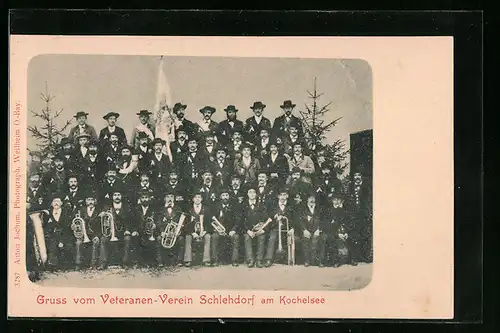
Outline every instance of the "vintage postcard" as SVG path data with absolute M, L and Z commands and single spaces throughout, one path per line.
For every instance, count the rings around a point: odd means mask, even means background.
M 452 319 L 453 309 L 453 38 L 441 37 L 147 37 L 11 35 L 10 68 L 8 266 L 8 316 L 15 317 L 310 318 L 337 318 Z

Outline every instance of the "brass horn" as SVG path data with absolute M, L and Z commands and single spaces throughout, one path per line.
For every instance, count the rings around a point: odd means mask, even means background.
M 154 222 L 153 218 L 150 216 L 146 218 L 145 225 L 145 233 L 150 236 L 149 239 L 150 241 L 154 241 L 155 240 L 154 233 L 155 228 L 156 230 L 156 225 Z
M 110 237 L 110 241 L 115 242 L 113 241 L 118 241 L 118 239 L 115 234 L 116 230 L 115 229 L 115 222 L 111 210 L 107 210 L 109 211 L 104 211 L 99 214 L 101 218 L 101 227 L 102 235 L 105 237 Z
M 73 219 L 71 224 L 71 228 L 73 231 L 75 238 L 79 240 L 83 240 L 83 243 L 87 243 L 91 241 L 90 240 L 87 234 L 86 229 L 86 224 L 83 218 L 81 218 L 79 210 L 76 214 L 75 218 Z
M 161 243 L 163 247 L 169 249 L 173 247 L 174 246 L 179 235 L 185 220 L 186 216 L 182 213 L 181 215 L 178 222 L 177 223 L 172 220 L 168 222 L 165 228 L 161 239 Z
M 46 245 L 42 218 L 43 214 L 49 215 L 50 214 L 48 210 L 36 210 L 38 211 L 30 212 L 29 216 L 33 224 L 34 232 L 34 237 L 33 242 L 36 258 L 37 256 L 37 261 L 43 265 L 47 262 L 47 249 Z

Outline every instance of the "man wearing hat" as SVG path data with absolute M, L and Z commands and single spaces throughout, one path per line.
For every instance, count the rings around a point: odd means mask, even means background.
M 228 145 L 231 140 L 233 131 L 238 129 L 239 133 L 243 131 L 243 122 L 237 119 L 237 115 L 238 109 L 233 105 L 228 105 L 224 110 L 226 113 L 227 119 L 219 123 L 216 130 L 216 134 L 218 139 L 218 142 L 224 145 Z
M 213 213 L 214 218 L 224 227 L 225 232 L 220 233 L 216 230 L 213 230 L 211 237 L 211 248 L 212 266 L 218 266 L 225 253 L 228 246 L 226 245 L 231 245 L 231 262 L 234 266 L 238 266 L 239 254 L 239 242 L 241 229 L 240 224 L 240 216 L 239 205 L 233 201 L 230 200 L 230 190 L 225 187 L 218 189 L 218 202 L 214 208 Z
M 149 156 L 147 168 L 154 187 L 158 189 L 158 186 L 164 182 L 172 165 L 171 161 L 167 155 L 163 153 L 163 148 L 165 144 L 164 140 L 160 138 L 155 138 L 151 143 L 152 148 L 152 152 Z
M 242 133 L 237 130 L 234 130 L 232 135 L 232 139 L 230 143 L 226 146 L 227 150 L 227 153 L 228 157 L 232 163 L 241 157 L 241 150 L 244 144 Z
M 256 181 L 257 173 L 260 169 L 260 163 L 258 159 L 252 156 L 251 151 L 252 153 L 252 147 L 248 144 L 243 144 L 241 151 L 242 156 L 234 161 L 234 173 L 235 173 L 242 177 L 244 184 L 252 184 Z
M 100 163 L 100 159 L 98 149 L 98 142 L 93 140 L 88 143 L 88 150 L 85 158 L 80 161 L 79 166 L 79 170 L 78 172 L 81 177 L 83 183 L 86 187 L 93 186 L 102 179 L 103 174 L 100 172 L 103 171 L 99 169 Z
M 79 215 L 83 219 L 87 236 L 90 242 L 86 243 L 81 239 L 76 239 L 76 258 L 75 263 L 78 270 L 82 266 L 89 266 L 92 268 L 97 268 L 99 256 L 100 242 L 100 235 L 99 231 L 101 230 L 100 219 L 98 215 L 99 213 L 97 206 L 97 195 L 94 189 L 89 187 L 85 193 L 85 205 L 78 210 Z
M 270 136 L 269 130 L 264 128 L 260 131 L 259 139 L 260 138 L 255 146 L 255 156 L 260 159 L 261 162 L 269 153 L 269 145 L 271 141 Z
M 157 226 L 159 220 L 156 212 L 156 208 L 152 204 L 152 200 L 154 197 L 152 189 L 148 190 L 143 190 L 139 192 L 138 201 L 134 206 L 134 212 L 133 216 L 136 218 L 138 226 L 138 231 L 140 239 L 140 248 L 142 249 L 139 260 L 142 265 L 150 266 L 156 257 L 157 243 L 157 237 L 161 231 Z M 150 224 L 151 220 L 154 224 Z
M 278 189 L 282 187 L 285 183 L 289 174 L 289 163 L 286 157 L 280 152 L 279 145 L 274 137 L 273 139 L 270 140 L 269 147 L 269 153 L 261 158 L 261 167 L 265 169 L 269 176 L 269 182 L 274 189 Z
M 231 174 L 233 170 L 231 163 L 228 161 L 226 149 L 222 146 L 218 146 L 215 153 L 215 159 L 211 162 L 210 166 L 213 171 L 214 181 L 217 187 L 228 186 L 230 179 Z
M 245 188 L 243 188 L 242 183 L 240 176 L 236 174 L 232 174 L 230 180 L 230 184 L 229 189 L 231 197 L 231 200 L 234 201 L 239 204 L 242 204 L 244 200 L 247 195 Z
M 205 139 L 202 143 L 202 149 L 201 149 L 203 153 L 209 161 L 210 163 L 214 161 L 215 161 L 215 157 L 217 150 L 220 145 L 216 140 L 216 136 L 215 133 L 209 132 L 208 131 L 205 135 Z
M 134 148 L 139 148 L 140 142 L 138 135 L 140 133 L 144 133 L 151 140 L 153 140 L 155 136 L 155 128 L 154 124 L 150 120 L 151 112 L 147 110 L 140 110 L 137 114 L 141 123 L 135 126 L 132 132 L 131 137 L 131 143 Z
M 67 182 L 70 171 L 66 168 L 65 163 L 66 159 L 63 153 L 57 153 L 54 158 L 54 165 L 52 169 L 45 176 L 44 184 L 47 184 L 48 190 L 51 192 L 65 191 L 67 187 Z
M 263 112 L 266 105 L 259 101 L 257 101 L 250 107 L 255 115 L 246 119 L 245 122 L 243 131 L 245 140 L 257 145 L 260 138 L 259 137 L 262 129 L 267 129 L 270 133 L 271 129 L 271 121 L 263 116 Z
M 305 154 L 307 155 L 310 153 L 306 142 L 303 137 L 299 137 L 299 123 L 295 120 L 291 120 L 288 126 L 288 131 L 285 135 L 281 137 L 282 142 L 283 152 L 285 156 L 289 157 L 293 155 L 293 148 L 296 143 L 300 143 Z
M 289 126 L 293 120 L 296 124 L 299 135 L 301 138 L 303 135 L 303 127 L 300 119 L 292 114 L 294 108 L 297 105 L 293 103 L 289 100 L 287 100 L 280 106 L 284 112 L 284 114 L 278 117 L 274 120 L 273 127 L 273 133 L 281 137 L 285 137 L 289 130 Z
M 76 168 L 80 167 L 82 161 L 86 159 L 87 158 L 88 148 L 88 144 L 90 140 L 91 136 L 86 133 L 82 133 L 84 134 L 78 134 L 75 138 L 76 143 L 75 156 Z
M 215 121 L 211 119 L 213 114 L 217 111 L 215 108 L 211 106 L 206 106 L 199 110 L 203 117 L 200 121 L 197 122 L 197 131 L 200 136 L 200 139 L 204 140 L 206 135 L 206 134 L 210 132 L 215 134 L 217 130 L 218 125 Z
M 274 199 L 274 197 L 273 199 L 274 193 L 272 188 L 269 184 L 268 181 L 268 177 L 267 170 L 263 168 L 261 168 L 258 172 L 257 177 L 257 181 L 256 188 L 258 201 L 262 203 L 267 206 L 273 203 Z
M 290 172 L 290 175 L 286 185 L 288 188 L 290 197 L 294 202 L 294 206 L 302 205 L 302 200 L 304 196 L 312 191 L 312 184 L 308 183 L 304 181 L 302 176 L 303 172 L 299 167 L 293 167 Z
M 103 205 L 109 204 L 112 198 L 113 191 L 121 186 L 121 180 L 117 178 L 117 172 L 115 167 L 109 166 L 104 175 L 105 177 L 101 184 L 101 188 L 100 188 L 98 201 Z
M 295 168 L 299 168 L 302 172 L 302 180 L 307 183 L 312 183 L 312 177 L 314 176 L 315 170 L 314 162 L 312 160 L 309 156 L 304 154 L 303 149 L 303 144 L 300 142 L 295 142 L 293 145 L 293 154 L 290 156 L 289 161 L 290 170 L 293 170 Z
M 39 210 L 44 208 L 46 203 L 46 197 L 48 193 L 47 189 L 44 185 L 42 181 L 42 176 L 41 169 L 33 165 L 29 170 L 29 183 L 27 189 L 27 199 L 26 197 L 27 210 Z
M 107 126 L 101 129 L 99 136 L 99 141 L 104 147 L 106 142 L 110 141 L 111 134 L 116 134 L 118 140 L 118 144 L 123 144 L 127 142 L 127 139 L 124 130 L 120 127 L 115 124 L 120 115 L 119 113 L 113 112 L 109 112 L 102 118 L 107 121 Z
M 136 139 L 138 142 L 138 147 L 135 151 L 136 156 L 137 154 L 138 164 L 137 168 L 141 174 L 142 173 L 147 172 L 148 168 L 148 159 L 152 151 L 150 144 L 152 140 L 149 137 L 145 132 L 138 132 Z
M 320 228 L 322 222 L 323 214 L 321 207 L 317 202 L 317 194 L 313 192 L 307 195 L 306 205 L 303 206 L 303 209 L 297 210 L 295 226 L 296 225 L 300 226 L 300 231 L 299 235 L 302 240 L 302 244 L 304 259 L 304 264 L 306 267 L 317 263 L 319 257 L 317 253 L 321 230 Z
M 175 140 L 170 143 L 170 149 L 174 161 L 178 161 L 180 156 L 188 150 L 187 144 L 188 136 L 188 131 L 184 125 L 180 125 L 176 130 L 175 136 Z
M 88 113 L 83 111 L 78 111 L 74 116 L 74 118 L 76 118 L 78 124 L 70 130 L 68 137 L 72 140 L 76 138 L 76 136 L 83 134 L 88 134 L 92 140 L 97 140 L 98 138 L 95 128 L 92 126 L 87 124 L 87 119 Z
M 73 141 L 66 137 L 62 137 L 60 142 L 59 144 L 60 148 L 59 151 L 62 155 L 64 157 L 64 161 L 65 167 L 68 171 L 74 171 L 77 167 L 77 163 L 74 144 Z
M 178 164 L 184 186 L 187 188 L 191 189 L 198 185 L 202 170 L 207 166 L 208 160 L 206 156 L 198 149 L 197 136 L 193 136 L 188 138 L 188 151 L 179 158 Z
M 319 172 L 314 182 L 314 191 L 317 195 L 318 202 L 321 206 L 326 207 L 328 202 L 331 198 L 333 194 L 342 190 L 342 184 L 340 180 L 337 176 L 333 162 L 329 161 L 325 161 L 320 167 Z
M 173 106 L 173 113 L 176 117 L 176 119 L 174 119 L 174 127 L 177 134 L 177 130 L 181 127 L 183 127 L 188 137 L 190 137 L 194 135 L 197 131 L 197 125 L 185 118 L 185 111 L 187 107 L 188 106 L 179 102 Z
M 101 167 L 102 169 L 106 169 L 110 166 L 115 166 L 119 159 L 121 155 L 121 146 L 119 138 L 116 132 L 110 134 L 108 139 L 101 142 L 100 160 L 102 164 Z
M 166 186 L 164 191 L 157 191 L 160 193 L 172 193 L 174 196 L 175 204 L 181 209 L 186 208 L 187 198 L 188 193 L 186 188 L 180 181 L 180 177 L 178 169 L 179 168 L 174 166 L 170 169 Z M 163 202 L 160 203 L 163 204 Z
M 158 209 L 157 242 L 156 259 L 158 266 L 163 266 L 170 257 L 177 265 L 182 266 L 184 262 L 185 250 L 186 225 L 190 217 L 183 214 L 183 208 L 180 207 L 176 201 L 176 193 L 167 188 L 161 200 L 162 204 Z M 173 247 L 169 249 L 164 248 L 162 244 L 162 239 L 168 236 L 166 232 L 168 224 L 173 222 L 174 223 L 180 224 L 180 230 Z
M 29 151 L 28 156 L 28 161 L 27 166 L 28 168 L 32 167 L 36 169 L 41 169 L 42 167 L 42 153 L 38 151 Z
M 217 194 L 215 185 L 213 181 L 213 176 L 211 171 L 209 167 L 205 167 L 201 175 L 202 184 L 200 186 L 199 191 L 202 195 L 204 204 L 210 209 L 214 208 L 218 199 L 218 195 Z

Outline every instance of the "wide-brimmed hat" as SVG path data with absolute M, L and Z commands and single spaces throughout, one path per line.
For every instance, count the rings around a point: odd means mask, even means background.
M 90 139 L 92 140 L 89 140 L 88 146 L 89 148 L 94 146 L 98 148 L 99 146 L 99 144 L 97 140 L 96 140 Z
M 107 114 L 103 116 L 103 119 L 107 120 L 109 117 L 114 116 L 117 118 L 119 118 L 120 114 L 115 112 L 108 112 Z
M 131 152 L 133 151 L 133 147 L 128 144 L 124 144 L 120 147 L 120 151 L 124 151 L 122 150 L 127 149 L 131 151 Z
M 78 118 L 82 116 L 86 116 L 85 117 L 89 115 L 89 113 L 82 111 L 78 111 L 74 116 L 74 118 Z
M 151 146 L 153 146 L 157 143 L 162 143 L 160 144 L 164 145 L 166 144 L 165 140 L 164 140 L 160 138 L 155 138 L 153 141 L 152 139 Z
M 54 163 L 57 159 L 58 160 L 65 162 L 66 160 L 66 159 L 63 153 L 62 152 L 58 152 L 54 157 L 53 159 Z
M 150 138 L 145 132 L 141 131 L 139 131 L 137 135 L 137 137 L 139 140 L 145 138 L 149 140 L 150 140 Z
M 136 115 L 141 116 L 141 115 L 148 116 L 152 114 L 153 113 L 147 110 L 141 110 L 137 113 L 136 114 Z
M 211 113 L 212 114 L 216 112 L 216 109 L 214 107 L 210 106 L 206 106 L 199 110 L 200 112 L 201 113 L 205 113 L 207 111 Z
M 226 112 L 238 112 L 238 109 L 233 105 L 229 105 L 223 110 Z
M 178 111 L 179 110 L 188 108 L 186 104 L 183 104 L 179 102 L 177 103 L 173 106 L 173 111 L 174 113 Z
M 73 143 L 70 138 L 66 137 L 62 137 L 64 138 L 61 138 L 60 145 L 61 147 L 67 144 L 73 144 Z
M 286 102 L 285 100 L 281 106 L 279 107 L 284 108 L 290 107 L 293 108 L 297 105 L 295 104 L 293 104 L 291 100 L 286 100 Z
M 85 194 L 84 198 L 86 199 L 88 198 L 92 198 L 97 199 L 97 192 L 94 188 L 90 188 L 88 189 L 84 192 Z
M 85 137 L 89 139 L 91 138 L 91 135 L 87 133 L 81 133 L 83 134 L 79 134 L 75 136 L 75 140 L 77 140 L 77 142 L 80 138 Z
M 254 102 L 253 106 L 249 107 L 252 109 L 254 109 L 258 108 L 262 109 L 266 107 L 267 106 L 260 101 L 255 101 L 257 102 Z

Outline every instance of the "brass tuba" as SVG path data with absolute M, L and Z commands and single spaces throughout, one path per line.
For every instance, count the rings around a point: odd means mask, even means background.
M 105 237 L 110 237 L 110 241 L 115 242 L 113 241 L 118 241 L 118 239 L 115 234 L 116 230 L 115 229 L 115 222 L 111 210 L 107 210 L 100 213 L 99 215 L 101 218 L 101 227 L 102 235 Z
M 169 249 L 173 247 L 175 245 L 177 238 L 179 235 L 185 220 L 186 216 L 182 213 L 181 215 L 178 222 L 177 223 L 173 221 L 172 220 L 168 222 L 165 228 L 161 239 L 161 243 L 163 247 Z
M 48 215 L 50 214 L 48 210 L 38 210 L 33 212 L 29 213 L 29 216 L 33 224 L 34 234 L 33 243 L 36 257 L 38 262 L 43 265 L 47 262 L 47 258 L 48 258 L 44 232 L 43 227 L 42 215 L 44 214 Z
M 211 224 L 215 231 L 221 236 L 227 236 L 226 229 L 218 219 L 214 216 L 213 218 L 212 216 L 212 222 Z
M 86 224 L 83 218 L 80 217 L 80 213 L 78 210 L 75 217 L 72 221 L 71 226 L 72 230 L 76 239 L 81 240 L 83 239 L 83 243 L 87 243 L 91 241 L 88 237 L 86 230 Z
M 155 240 L 154 233 L 155 228 L 156 230 L 156 225 L 154 222 L 153 217 L 150 216 L 146 218 L 145 225 L 145 233 L 150 236 L 149 239 L 150 241 L 154 241 Z

